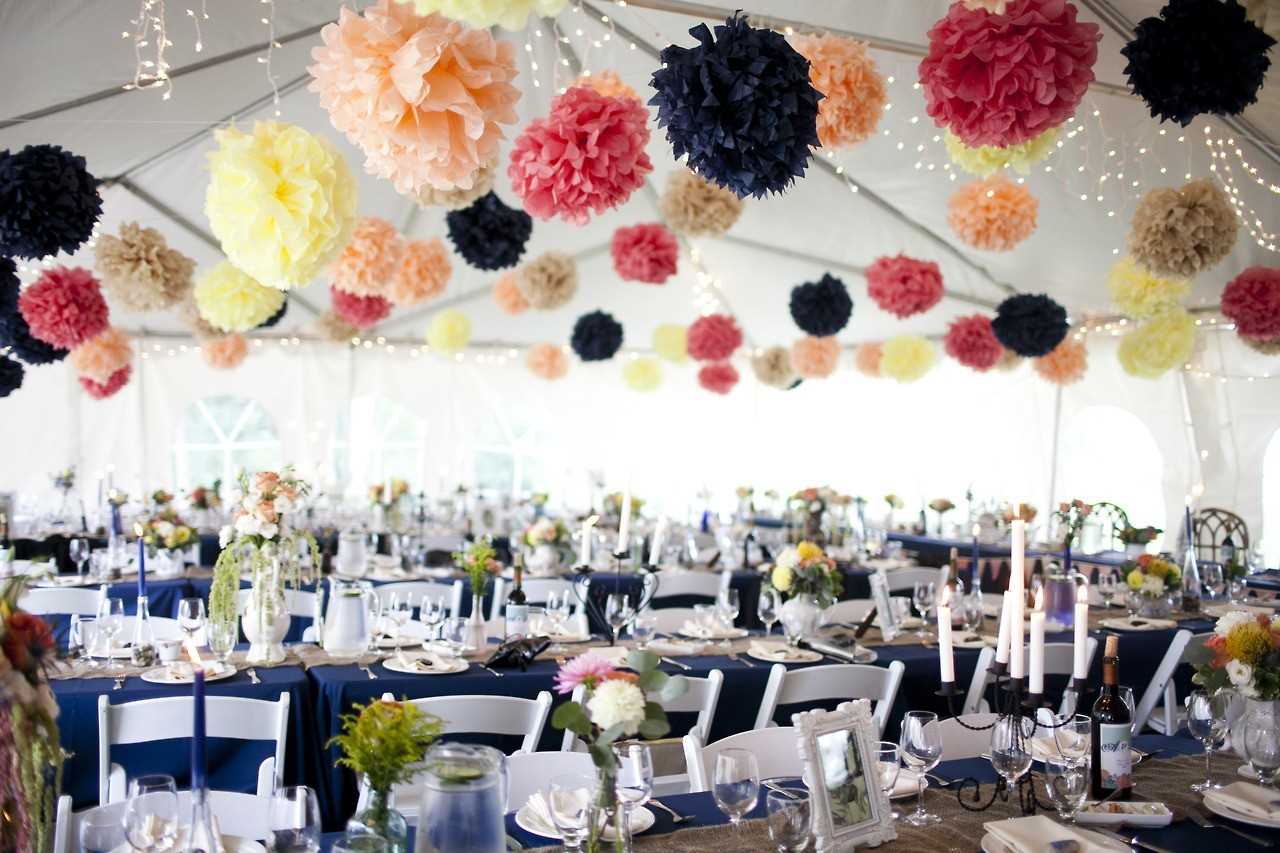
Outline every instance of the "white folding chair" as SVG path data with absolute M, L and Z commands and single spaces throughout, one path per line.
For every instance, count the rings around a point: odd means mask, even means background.
M 1046 643 L 1044 647 L 1044 672 L 1045 676 L 1058 675 L 1072 676 L 1074 668 L 1074 644 L 1069 642 Z M 995 680 L 989 676 L 990 661 L 994 659 L 994 654 L 984 664 L 983 655 L 979 660 L 980 668 L 976 668 L 964 709 L 966 713 L 983 712 L 991 710 L 985 698 L 986 687 Z M 1087 672 L 1096 651 L 1098 641 L 1091 636 L 1087 642 L 1085 663 Z M 1024 673 L 1029 671 L 1029 644 L 1024 644 Z M 1066 710 L 1065 696 L 1060 706 L 1060 714 Z M 969 700 L 976 697 L 976 703 L 971 706 Z
M 747 749 L 756 756 L 760 778 L 802 776 L 803 769 L 796 740 L 796 731 L 792 726 L 752 730 L 732 735 L 705 746 L 696 734 L 686 735 L 682 742 L 689 772 L 691 792 L 705 792 L 711 789 L 716 757 L 721 751 L 731 748 Z
M 652 617 L 655 634 L 677 634 L 685 624 L 694 621 L 695 611 L 689 607 L 675 607 L 663 609 L 649 609 L 645 613 Z
M 883 732 L 901 682 L 905 668 L 901 661 L 892 661 L 888 667 L 859 664 L 833 664 L 788 671 L 784 664 L 775 664 L 771 669 L 755 724 L 756 730 L 774 726 L 773 718 L 778 706 L 825 700 L 847 700 L 862 698 L 872 700 L 874 704 L 873 716 L 879 732 Z
M 547 789 L 549 780 L 559 775 L 576 773 L 594 775 L 594 765 L 590 755 L 584 752 L 529 752 L 519 751 L 507 757 L 508 790 L 507 811 L 516 811 L 526 803 L 532 794 Z
M 126 796 L 126 770 L 110 760 L 111 746 L 191 737 L 193 699 L 187 696 L 160 698 L 112 705 L 106 695 L 100 695 L 98 704 L 99 782 L 99 805 L 118 802 Z M 206 697 L 206 733 L 208 737 L 275 742 L 275 753 L 260 764 L 257 776 L 257 794 L 269 797 L 282 778 L 289 718 L 290 694 L 282 692 L 276 701 L 220 696 Z
M 930 568 L 906 568 L 881 572 L 886 580 L 887 589 L 891 593 L 906 590 L 913 590 L 916 583 L 920 582 L 937 584 L 939 580 L 939 570 Z
M 825 609 L 822 615 L 823 625 L 840 623 L 853 624 L 861 622 L 875 605 L 874 601 L 870 599 L 850 599 L 837 602 Z
M 252 840 L 268 839 L 270 835 L 270 794 L 250 794 L 214 790 L 209 792 L 208 802 L 221 834 Z M 127 802 L 121 801 L 84 810 L 78 813 L 72 812 L 72 801 L 70 795 L 61 795 L 57 801 L 53 850 L 57 853 L 74 853 L 79 850 L 79 826 L 83 819 L 90 814 L 105 813 L 117 822 L 122 822 Z M 191 800 L 189 791 L 180 791 L 178 795 L 178 816 L 190 816 Z
M 1137 702 L 1132 723 L 1132 733 L 1139 734 L 1150 720 L 1157 704 L 1170 693 L 1174 697 L 1165 701 L 1161 716 L 1165 727 L 1176 722 L 1176 691 L 1172 676 L 1181 661 L 1183 652 L 1192 636 L 1190 631 L 1184 629 L 1176 632 L 1150 681 Z
M 962 708 L 962 714 L 965 715 L 977 713 L 984 702 L 984 696 L 988 681 L 988 671 L 995 657 L 995 649 L 990 646 L 984 646 L 979 652 L 974 671 Z
M 394 592 L 403 595 L 407 594 L 416 608 L 424 594 L 444 598 L 448 611 L 450 617 L 459 615 L 464 593 L 463 581 L 459 579 L 452 582 L 408 581 L 388 583 L 374 586 L 373 590 L 379 601 L 380 606 L 386 606 Z
M 732 573 L 728 571 L 710 572 L 702 571 L 674 570 L 657 573 L 657 590 L 652 603 L 653 609 L 663 609 L 662 600 L 680 596 L 701 596 L 713 601 L 718 599 L 722 592 L 729 588 Z
M 1168 673 L 1167 679 L 1160 692 L 1163 700 L 1159 708 L 1154 706 L 1144 719 L 1145 724 L 1155 731 L 1168 735 L 1176 733 L 1185 722 L 1185 713 L 1179 700 L 1173 676 L 1182 662 L 1181 657 L 1187 647 L 1200 645 L 1207 639 L 1215 635 L 1213 631 L 1197 634 L 1189 634 Z M 1162 675 L 1172 653 L 1172 646 L 1157 670 L 1156 679 Z M 1147 698 L 1147 694 L 1143 693 L 1143 703 Z M 1151 683 L 1154 687 L 1156 678 Z M 1180 631 L 1179 634 L 1190 632 Z M 1135 732 L 1141 729 L 1135 728 Z
M 491 621 L 495 620 L 504 615 L 503 604 L 505 603 L 507 594 L 507 582 L 504 578 L 496 577 L 492 583 L 492 589 L 490 597 L 489 611 L 487 618 Z
M 980 756 L 990 750 L 990 728 L 999 715 L 992 713 L 977 713 L 975 714 L 963 714 L 957 717 L 942 719 L 929 723 L 925 728 L 937 730 L 942 746 L 943 760 L 953 760 Z M 965 723 L 974 728 L 966 728 Z
M 106 586 L 98 588 L 29 588 L 18 601 L 19 608 L 36 615 L 80 615 L 91 616 L 96 615 L 99 604 L 105 595 Z

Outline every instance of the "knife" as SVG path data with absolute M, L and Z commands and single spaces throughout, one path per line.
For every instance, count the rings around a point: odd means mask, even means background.
M 1138 847 L 1152 852 L 1150 853 L 1175 853 L 1171 850 L 1139 839 L 1135 836 L 1128 838 L 1117 832 L 1096 826 L 1091 826 L 1090 830 L 1129 846 Z

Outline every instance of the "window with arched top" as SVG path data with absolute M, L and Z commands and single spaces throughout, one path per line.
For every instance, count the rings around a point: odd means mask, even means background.
M 187 407 L 180 422 L 178 436 L 174 446 L 178 485 L 184 489 L 219 479 L 231 483 L 241 470 L 275 469 L 281 462 L 281 443 L 272 418 L 263 406 L 255 400 L 231 395 L 216 395 L 197 400 Z
M 1262 470 L 1262 499 L 1263 521 L 1261 543 L 1267 567 L 1274 567 L 1280 564 L 1280 430 L 1276 430 L 1269 442 L 1264 455 Z
M 424 454 L 428 426 L 427 421 L 399 402 L 379 396 L 362 396 L 352 399 L 349 409 L 341 411 L 337 417 L 331 449 L 331 465 L 337 482 L 348 484 L 348 488 L 362 492 L 367 486 L 393 477 L 403 479 L 412 484 L 422 483 L 424 475 Z
M 478 489 L 505 494 L 522 494 L 549 488 L 548 477 L 549 460 L 547 456 L 548 437 L 535 422 L 513 409 L 508 409 L 482 421 L 477 427 L 474 437 L 474 483 Z

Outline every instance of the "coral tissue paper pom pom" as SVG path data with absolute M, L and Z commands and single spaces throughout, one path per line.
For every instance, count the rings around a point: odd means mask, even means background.
M 956 3 L 928 32 L 928 53 L 919 65 L 919 79 L 924 89 L 927 111 L 938 126 L 950 128 L 966 145 L 1007 146 L 1024 142 L 1070 119 L 1092 80 L 1101 33 L 1097 24 L 1077 22 L 1077 7 L 1064 0 L 1010 0 L 1003 13 L 995 14 Z
M 735 224 L 742 213 L 743 201 L 732 192 L 714 184 L 687 170 L 677 170 L 669 176 L 665 190 L 659 200 L 659 209 L 667 225 L 675 231 L 688 237 L 722 236 Z
M 882 310 L 901 318 L 924 312 L 935 306 L 942 298 L 944 291 L 940 269 L 936 262 L 919 260 L 901 254 L 877 258 L 866 270 L 868 294 Z
M 1227 284 L 1222 294 L 1221 307 L 1223 314 L 1236 324 L 1237 333 L 1246 337 L 1265 339 L 1280 336 L 1280 268 L 1255 266 L 1247 269 Z
M 652 344 L 655 351 L 659 356 L 672 363 L 683 363 L 688 360 L 687 341 L 687 328 L 678 324 L 660 324 L 655 329 L 652 336 Z
M 539 310 L 553 310 L 568 304 L 576 293 L 578 286 L 578 277 L 576 264 L 571 256 L 555 250 L 546 252 L 516 271 L 515 283 L 530 306 Z
M 1004 355 L 1004 349 L 995 336 L 990 318 L 980 315 L 973 315 L 959 318 L 949 324 L 944 340 L 944 349 L 947 354 L 965 366 L 981 372 L 986 371 L 996 366 Z
M 385 319 L 391 314 L 392 307 L 389 301 L 380 296 L 357 296 L 340 289 L 331 285 L 331 303 L 334 313 L 344 321 L 357 329 L 368 329 Z
M 739 380 L 739 373 L 731 363 L 726 361 L 705 364 L 699 371 L 698 376 L 699 385 L 705 390 L 722 395 L 727 394 L 735 387 Z
M 1179 278 L 1169 279 L 1156 276 L 1134 262 L 1131 258 L 1125 257 L 1115 263 L 1108 273 L 1107 284 L 1113 303 L 1118 311 L 1132 318 L 1143 319 L 1152 316 L 1177 303 L 1190 292 L 1190 282 Z
M 656 223 L 643 223 L 634 226 L 618 228 L 614 233 L 611 242 L 611 253 L 614 269 L 622 280 L 660 284 L 676 273 L 679 249 L 675 235 L 663 225 Z
M 98 238 L 95 248 L 95 269 L 113 300 L 132 311 L 142 312 L 165 309 L 177 305 L 191 289 L 194 261 L 181 253 L 168 247 L 165 238 L 156 229 L 140 227 L 135 221 L 121 224 L 119 236 L 103 235 Z
M 887 100 L 886 85 L 865 43 L 845 37 L 823 34 L 791 37 L 791 43 L 810 63 L 810 83 L 823 97 L 819 104 L 817 130 L 823 148 L 849 147 L 863 141 L 873 134 L 883 114 Z
M 414 196 L 425 188 L 470 189 L 479 169 L 496 158 L 503 135 L 501 125 L 514 124 L 518 118 L 515 106 L 521 94 L 512 83 L 516 75 L 514 44 L 495 40 L 484 28 L 470 29 L 438 15 L 421 16 L 405 5 L 381 0 L 359 13 L 343 7 L 337 21 L 321 29 L 323 44 L 311 51 L 315 63 L 307 69 L 314 78 L 310 87 L 328 113 L 332 124 L 365 154 L 366 172 L 390 180 L 398 192 Z
M 1035 359 L 1033 363 L 1035 371 L 1043 378 L 1055 385 L 1066 385 L 1074 383 L 1083 378 L 1087 368 L 1087 351 L 1084 344 L 1067 338 L 1047 355 Z
M 84 376 L 79 377 L 79 384 L 92 399 L 99 400 L 111 397 L 128 384 L 131 377 L 132 365 L 126 365 L 111 375 L 105 383 L 100 383 Z
M 628 388 L 635 391 L 646 392 L 656 390 L 662 383 L 662 372 L 660 364 L 656 358 L 642 357 L 630 361 L 623 367 L 623 379 Z
M 535 376 L 544 380 L 551 381 L 561 379 L 568 373 L 569 363 L 561 347 L 548 343 L 541 343 L 530 347 L 526 354 L 525 361 L 527 369 Z
M 529 308 L 529 303 L 525 298 L 517 283 L 517 273 L 513 271 L 508 271 L 499 276 L 493 287 L 493 297 L 495 302 L 504 313 L 513 316 L 521 314 Z
M 193 295 L 201 317 L 220 332 L 241 332 L 256 328 L 281 308 L 285 300 L 284 292 L 259 283 L 227 261 L 223 261 L 201 276 L 195 287 Z
M 586 86 L 574 86 L 553 100 L 548 117 L 533 120 L 515 141 L 507 173 L 528 214 L 544 220 L 556 217 L 573 224 L 584 225 L 592 216 L 614 208 L 626 201 L 653 168 L 645 149 L 649 139 L 647 110 L 635 99 L 606 97 Z
M 239 334 L 231 334 L 204 342 L 201 346 L 201 352 L 207 364 L 212 368 L 220 370 L 229 370 L 238 367 L 247 356 L 248 348 L 246 340 Z
M 426 334 L 426 342 L 432 349 L 447 353 L 454 353 L 466 347 L 471 340 L 471 323 L 467 316 L 457 309 L 446 309 L 434 315 L 430 320 Z
M 958 189 L 949 199 L 948 222 L 955 233 L 967 244 L 975 248 L 990 251 L 1010 251 L 1034 232 L 1037 224 L 1038 202 L 1028 189 L 998 175 L 966 184 Z
M 830 376 L 837 368 L 840 352 L 840 345 L 834 337 L 821 337 L 807 336 L 796 341 L 792 346 L 790 354 L 792 367 L 799 376 L 805 378 L 824 378 Z
M 741 330 L 733 317 L 722 314 L 711 314 L 699 318 L 687 328 L 687 352 L 693 359 L 701 361 L 720 361 L 730 357 L 742 343 L 743 337 Z
M 522 30 L 526 25 L 530 15 L 543 18 L 555 18 L 567 5 L 569 0 L 401 0 L 401 2 L 413 3 L 421 14 L 438 12 L 454 20 L 479 28 L 498 26 L 511 31 Z
M 41 341 L 54 347 L 68 349 L 75 347 L 106 329 L 108 324 L 108 309 L 98 282 L 90 272 L 82 268 L 55 267 L 46 271 L 18 297 L 18 307 L 32 335 Z
M 902 383 L 914 382 L 924 376 L 932 367 L 936 359 L 936 347 L 925 338 L 911 335 L 903 335 L 887 340 L 882 346 L 880 369 L 882 375 Z
M 36 260 L 60 252 L 72 254 L 90 237 L 102 210 L 97 180 L 87 171 L 85 159 L 56 145 L 38 144 L 28 146 L 15 153 L 0 150 L 0 255 Z
M 1027 357 L 1040 357 L 1048 354 L 1066 337 L 1069 327 L 1066 310 L 1054 300 L 1043 294 L 1019 294 L 1006 298 L 997 308 L 997 315 L 992 322 L 992 327 L 998 341 L 1007 349 L 1020 356 Z
M 853 302 L 844 283 L 840 279 L 825 273 L 819 281 L 804 283 L 792 289 L 789 301 L 789 309 L 793 320 L 800 329 L 810 335 L 821 337 L 835 335 L 847 325 L 853 311 Z
M 21 387 L 25 374 L 25 369 L 20 362 L 7 356 L 0 356 L 0 398 L 7 397 Z
M 1198 179 L 1179 188 L 1163 187 L 1151 190 L 1142 198 L 1134 212 L 1127 241 L 1129 252 L 1136 262 L 1157 275 L 1175 277 L 1191 277 L 1223 260 L 1232 250 L 1238 235 L 1238 218 L 1228 196 L 1209 179 Z
M 870 342 L 858 345 L 855 349 L 854 354 L 855 367 L 860 373 L 873 378 L 881 377 L 880 362 L 882 358 L 882 344 L 878 342 Z
M 571 348 L 584 361 L 603 361 L 612 358 L 621 347 L 624 335 L 623 328 L 610 313 L 600 311 L 594 311 L 583 315 L 576 321 L 571 337 Z
M 205 213 L 227 259 L 260 283 L 281 289 L 307 285 L 348 244 L 356 219 L 357 185 L 339 151 L 329 142 L 298 127 L 280 122 L 257 122 L 251 135 L 232 127 L 214 131 L 218 148 L 209 154 L 210 179 L 205 198 Z
M 130 363 L 133 353 L 132 341 L 126 333 L 109 326 L 103 332 L 72 350 L 70 354 L 71 363 L 78 373 L 100 383 L 106 383 L 113 374 Z
M 406 246 L 394 273 L 387 286 L 386 295 L 391 302 L 399 306 L 410 306 L 440 296 L 445 290 L 452 273 L 452 265 L 442 239 L 434 238 L 410 241 Z
M 762 384 L 782 390 L 788 389 L 797 381 L 798 377 L 792 367 L 790 351 L 786 347 L 775 346 L 767 349 L 752 358 L 751 363 L 753 371 L 757 378 Z
M 448 212 L 446 216 L 449 237 L 458 253 L 472 266 L 484 270 L 495 270 L 517 265 L 532 231 L 532 219 L 526 212 L 506 206 L 494 193 L 490 192 L 465 209 Z
M 405 250 L 404 243 L 394 226 L 379 217 L 364 217 L 357 222 L 350 240 L 330 267 L 334 287 L 357 296 L 385 296 L 388 282 L 396 271 Z
M 1123 369 L 1131 375 L 1141 378 L 1153 379 L 1188 362 L 1192 355 L 1195 344 L 1195 321 L 1182 307 L 1175 307 L 1143 323 L 1132 331 L 1123 336 L 1117 349 L 1117 357 Z

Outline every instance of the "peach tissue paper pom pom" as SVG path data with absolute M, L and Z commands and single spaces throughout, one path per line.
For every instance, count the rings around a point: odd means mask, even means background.
M 860 373 L 873 378 L 881 377 L 880 368 L 880 363 L 882 356 L 882 344 L 878 342 L 870 342 L 858 345 L 854 352 L 854 359 L 855 367 Z
M 384 219 L 376 217 L 363 217 L 357 223 L 350 240 L 330 267 L 333 287 L 357 296 L 385 296 L 388 284 L 396 271 L 405 250 L 404 242 L 394 226 Z
M 421 16 L 405 5 L 383 0 L 358 13 L 343 7 L 338 20 L 320 31 L 324 44 L 312 50 L 311 85 L 334 126 L 365 154 L 368 173 L 390 180 L 398 192 L 414 196 L 428 186 L 443 190 L 471 188 L 480 168 L 496 159 L 503 126 L 518 121 L 515 105 L 521 94 L 512 83 L 516 75 L 514 44 L 496 41 L 485 28 L 472 29 L 438 15 Z
M 521 314 L 529 308 L 529 303 L 525 298 L 518 285 L 517 281 L 518 275 L 516 271 L 507 271 L 498 277 L 493 286 L 493 297 L 496 304 L 505 314 L 513 316 Z
M 443 294 L 453 270 L 449 254 L 441 238 L 433 238 L 410 241 L 405 247 L 395 271 L 388 283 L 385 296 L 394 304 L 401 307 L 415 305 Z
M 238 367 L 246 358 L 248 351 L 247 341 L 239 334 L 232 334 L 204 342 L 201 347 L 201 352 L 207 363 L 211 368 L 222 370 L 229 370 Z
M 1032 234 L 1037 224 L 1038 202 L 1029 190 L 1001 176 L 997 175 L 985 179 L 973 181 L 957 190 L 949 200 L 948 223 L 961 240 L 974 248 L 991 251 L 1009 251 Z
M 1265 340 L 1280 336 L 1280 268 L 1255 266 L 1245 270 L 1228 284 L 1222 293 L 1221 306 L 1223 314 L 1234 323 L 1238 334 L 1245 337 Z
M 391 314 L 392 309 L 391 302 L 380 296 L 357 296 L 339 289 L 335 286 L 331 286 L 331 302 L 334 313 L 345 322 L 358 329 L 368 329 L 385 319 Z
M 525 360 L 527 369 L 535 376 L 544 380 L 551 381 L 561 379 L 567 374 L 569 367 L 569 361 L 562 348 L 550 343 L 541 343 L 531 347 L 526 353 Z
M 1067 337 L 1056 348 L 1047 355 L 1034 359 L 1033 364 L 1035 371 L 1044 379 L 1055 385 L 1069 385 L 1082 379 L 1087 369 L 1087 350 L 1082 342 Z
M 627 200 L 653 168 L 645 148 L 649 140 L 648 111 L 635 99 L 605 97 L 586 86 L 574 86 L 553 100 L 548 117 L 533 120 L 515 141 L 507 173 L 528 214 L 543 221 L 555 217 L 576 225 L 584 225 L 592 216 L 614 208 Z
M 96 382 L 106 384 L 116 372 L 130 364 L 133 354 L 133 349 L 130 337 L 125 333 L 113 327 L 109 327 L 103 332 L 72 350 L 69 356 L 71 363 L 80 375 Z
M 900 318 L 905 318 L 928 310 L 937 304 L 943 296 L 943 283 L 939 266 L 933 261 L 922 261 L 900 254 L 896 256 L 878 258 L 867 268 L 865 276 L 869 295 L 881 309 Z
M 874 133 L 884 112 L 887 99 L 885 82 L 864 42 L 844 37 L 823 34 L 791 37 L 792 46 L 810 62 L 810 84 L 824 96 L 818 105 L 817 130 L 823 148 L 849 147 L 863 141 Z
M 639 96 L 634 89 L 622 81 L 616 72 L 610 68 L 595 74 L 584 74 L 579 77 L 574 85 L 589 87 L 599 94 L 607 97 L 628 98 L 639 101 Z
M 127 364 L 112 374 L 105 383 L 97 382 L 85 376 L 78 377 L 81 386 L 92 399 L 99 400 L 111 397 L 124 387 L 130 381 L 132 366 Z
M 810 379 L 829 377 L 836 369 L 840 354 L 840 346 L 836 337 L 820 337 L 806 336 L 794 342 L 790 351 L 791 366 L 800 377 Z
M 47 344 L 62 349 L 72 349 L 105 330 L 108 325 L 108 308 L 96 278 L 87 269 L 58 266 L 44 271 L 34 283 L 22 291 L 18 299 L 18 307 L 29 328 L 31 335 Z
M 643 223 L 634 226 L 620 227 L 614 232 L 611 243 L 611 252 L 614 269 L 622 280 L 660 284 L 676 273 L 679 251 L 677 239 L 669 229 L 659 223 Z
M 698 376 L 699 385 L 705 390 L 718 394 L 728 394 L 739 381 L 739 374 L 735 367 L 728 361 L 721 361 L 704 365 L 699 371 Z
M 743 342 L 743 333 L 732 316 L 721 314 L 710 314 L 700 318 L 688 327 L 686 345 L 688 355 L 696 360 L 703 361 L 721 361 L 730 357 Z
M 955 319 L 949 324 L 944 340 L 944 349 L 947 354 L 965 366 L 980 372 L 984 372 L 996 366 L 1004 355 L 1005 350 L 995 336 L 990 318 L 982 315 L 973 315 Z
M 880 368 L 881 374 L 902 383 L 914 382 L 924 376 L 932 367 L 936 359 L 936 348 L 930 341 L 922 337 L 911 335 L 902 335 L 890 339 L 883 344 Z

